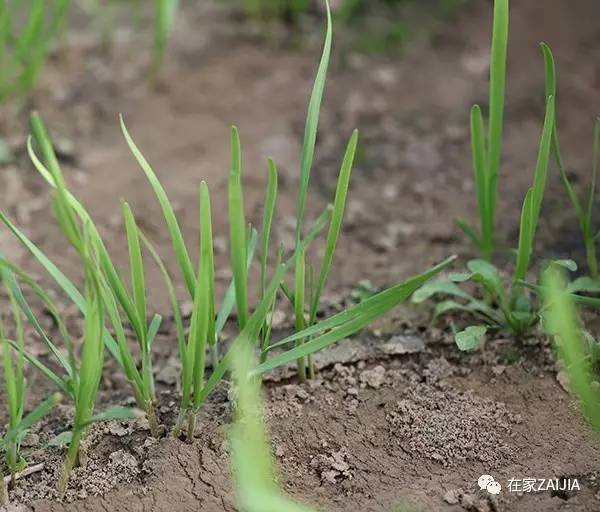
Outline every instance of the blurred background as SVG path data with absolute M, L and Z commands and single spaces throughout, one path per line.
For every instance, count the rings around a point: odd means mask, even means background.
M 260 219 L 268 156 L 275 158 L 282 178 L 275 233 L 284 243 L 292 239 L 300 151 L 306 107 L 321 49 L 325 18 L 323 0 L 202 0 L 198 1 L 4 0 L 0 5 L 0 206 L 67 273 L 77 256 L 70 253 L 52 221 L 49 189 L 29 163 L 25 148 L 30 110 L 38 109 L 51 131 L 68 183 L 94 217 L 118 263 L 126 264 L 127 254 L 118 200 L 127 197 L 146 232 L 150 234 L 167 261 L 171 253 L 161 214 L 151 190 L 123 140 L 117 121 L 122 112 L 131 134 L 159 176 L 175 206 L 189 241 L 198 235 L 198 184 L 206 178 L 213 195 L 218 270 L 227 262 L 226 181 L 229 165 L 228 131 L 231 124 L 239 125 L 243 152 L 243 177 L 248 218 Z M 334 46 L 323 108 L 309 204 L 309 215 L 315 215 L 331 200 L 344 146 L 354 127 L 360 129 L 360 148 L 353 176 L 343 235 L 331 283 L 334 292 L 346 294 L 365 278 L 376 286 L 399 280 L 450 253 L 470 250 L 452 221 L 475 213 L 468 126 L 469 107 L 476 102 L 486 106 L 492 6 L 491 0 L 331 0 L 334 16 Z M 545 40 L 555 51 L 559 76 L 558 119 L 569 169 L 575 179 L 590 175 L 593 121 L 600 112 L 600 3 L 596 0 L 512 0 L 504 158 L 500 186 L 501 230 L 507 247 L 515 241 L 520 205 L 532 176 L 543 115 L 543 65 L 538 43 Z M 582 256 L 579 232 L 556 172 L 552 177 L 542 220 L 541 251 Z M 0 230 L 0 249 L 27 268 L 42 274 L 5 228 Z M 161 289 L 160 275 L 149 267 L 148 282 Z M 230 276 L 221 269 L 216 276 L 223 286 Z M 166 305 L 166 298 L 156 293 L 157 306 Z

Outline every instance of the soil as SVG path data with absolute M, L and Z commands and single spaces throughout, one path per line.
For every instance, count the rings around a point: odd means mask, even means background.
M 430 326 L 427 310 L 403 306 L 360 335 L 318 356 L 320 371 L 315 382 L 296 386 L 291 369 L 271 374 L 265 384 L 266 414 L 282 487 L 291 495 L 324 511 L 397 511 L 409 506 L 422 511 L 600 510 L 600 445 L 557 378 L 557 369 L 545 337 L 539 332 L 518 345 L 511 339 L 491 336 L 484 351 L 466 356 L 453 347 L 449 325 Z M 92 30 L 72 30 L 54 54 L 28 107 L 38 108 L 56 139 L 67 180 L 96 221 L 116 262 L 126 268 L 127 257 L 118 199 L 126 198 L 172 271 L 176 270 L 159 207 L 119 132 L 117 114 L 122 112 L 132 136 L 154 167 L 175 205 L 187 241 L 197 237 L 197 201 L 200 178 L 210 183 L 213 205 L 226 205 L 229 125 L 236 122 L 242 135 L 245 208 L 254 224 L 260 218 L 266 175 L 266 156 L 273 156 L 281 171 L 276 238 L 289 242 L 293 234 L 298 159 L 306 105 L 319 50 L 320 29 L 310 30 L 303 46 L 294 49 L 262 36 L 215 0 L 183 5 L 158 85 L 148 86 L 148 31 L 135 32 L 127 25 L 115 27 L 115 43 L 107 48 Z M 476 101 L 486 108 L 491 3 L 473 0 L 452 18 L 436 23 L 392 55 L 360 55 L 344 45 L 335 48 L 323 109 L 308 214 L 313 219 L 331 199 L 344 146 L 354 126 L 361 130 L 361 145 L 354 173 L 345 223 L 327 293 L 326 304 L 337 309 L 362 279 L 379 286 L 399 281 L 452 253 L 470 257 L 472 249 L 453 224 L 456 217 L 472 217 L 475 208 L 469 148 L 468 109 Z M 85 463 L 75 471 L 64 503 L 56 500 L 55 483 L 63 449 L 44 446 L 70 422 L 71 406 L 64 405 L 32 431 L 25 447 L 30 464 L 44 463 L 43 469 L 19 481 L 12 495 L 15 510 L 56 511 L 236 510 L 227 455 L 227 434 L 231 409 L 225 384 L 212 395 L 199 420 L 198 439 L 192 444 L 170 438 L 150 439 L 143 423 L 94 425 L 87 440 Z M 500 180 L 499 233 L 507 248 L 515 242 L 521 201 L 531 181 L 543 115 L 543 64 L 537 44 L 542 39 L 554 48 L 559 74 L 559 120 L 563 149 L 578 190 L 582 190 L 590 173 L 593 118 L 600 110 L 600 31 L 597 22 L 600 7 L 595 0 L 545 0 L 543 11 L 531 0 L 512 0 L 504 158 Z M 50 216 L 49 191 L 25 158 L 26 110 L 7 108 L 0 113 L 0 132 L 17 156 L 0 170 L 2 207 L 65 272 L 78 279 L 76 262 Z M 556 175 L 552 174 L 542 217 L 537 255 L 569 256 L 584 264 L 577 223 Z M 168 323 L 156 343 L 161 422 L 170 426 L 177 407 L 176 345 Z M 578 478 L 580 492 L 506 493 L 510 478 Z M 131 403 L 121 376 L 109 361 L 100 399 L 101 404 Z M 6 230 L 0 230 L 1 249 L 51 287 L 51 282 Z M 228 268 L 226 208 L 213 207 L 217 269 Z M 147 278 L 155 311 L 169 311 L 159 273 L 149 266 Z M 478 489 L 477 478 L 491 473 L 504 488 L 498 498 Z M 30 377 L 32 404 L 53 389 L 33 372 Z M 230 274 L 217 272 L 220 291 L 228 284 Z M 66 304 L 65 311 L 76 330 L 80 320 Z M 593 328 L 599 322 L 594 311 L 586 313 Z M 32 335 L 31 349 L 45 355 Z M 282 311 L 283 325 L 291 319 Z

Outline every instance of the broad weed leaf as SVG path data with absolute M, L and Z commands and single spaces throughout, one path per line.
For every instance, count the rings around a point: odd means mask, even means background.
M 578 293 L 582 292 L 589 293 L 600 293 L 600 279 L 595 279 L 587 276 L 583 276 L 576 279 L 572 282 L 568 284 L 567 289 L 570 293 Z
M 467 264 L 468 269 L 474 274 L 473 280 L 480 282 L 489 292 L 494 294 L 499 297 L 504 296 L 504 290 L 501 277 L 496 267 L 489 262 L 479 259 L 474 260 L 470 260 Z
M 574 261 L 570 259 L 562 259 L 560 260 L 553 260 L 552 263 L 561 267 L 571 272 L 573 272 L 577 271 L 578 267 L 577 263 Z
M 462 351 L 469 351 L 474 350 L 480 347 L 483 338 L 487 331 L 487 327 L 482 325 L 475 326 L 470 326 L 463 330 L 455 334 L 455 341 L 458 347 Z

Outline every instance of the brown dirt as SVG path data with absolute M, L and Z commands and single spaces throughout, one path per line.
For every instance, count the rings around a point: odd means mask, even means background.
M 501 365 L 502 339 L 477 356 L 458 356 L 445 337 L 440 341 L 428 340 L 424 353 L 384 358 L 367 347 L 368 356 L 356 364 L 338 363 L 325 367 L 315 382 L 304 386 L 270 381 L 266 388 L 267 418 L 282 486 L 297 498 L 327 510 L 391 511 L 402 503 L 414 504 L 418 510 L 597 510 L 597 471 L 600 460 L 600 447 L 582 422 L 578 410 L 556 381 L 550 360 L 524 358 L 519 365 Z M 174 506 L 179 510 L 235 510 L 229 479 L 226 432 L 230 409 L 225 388 L 217 392 L 201 415 L 199 436 L 193 446 L 175 439 L 149 440 L 143 426 L 114 423 L 95 427 L 89 438 L 86 465 L 75 472 L 66 503 L 53 502 L 58 453 L 44 450 L 47 467 L 20 484 L 14 494 L 36 511 L 117 510 L 166 510 Z M 578 478 L 584 490 L 562 497 L 545 493 L 517 495 L 504 493 L 498 500 L 489 500 L 477 486 L 478 475 L 491 472 L 504 487 L 509 478 L 552 476 Z M 161 395 L 161 415 L 173 415 L 174 396 L 167 391 Z M 548 354 L 547 348 L 536 346 L 536 352 Z M 457 505 L 450 507 L 451 495 L 457 498 Z
M 322 371 L 314 385 L 290 385 L 290 372 L 278 372 L 266 383 L 267 415 L 282 484 L 291 495 L 326 510 L 391 511 L 405 503 L 424 511 L 482 510 L 600 510 L 598 475 L 600 449 L 573 402 L 557 383 L 555 368 L 541 334 L 516 349 L 512 340 L 495 340 L 482 354 L 457 355 L 446 332 L 426 326 L 426 312 L 406 307 L 360 337 L 320 356 Z M 67 179 L 97 222 L 117 263 L 126 266 L 127 256 L 117 204 L 125 196 L 173 270 L 169 244 L 154 197 L 119 133 L 116 113 L 123 112 L 131 133 L 158 173 L 174 203 L 188 241 L 197 236 L 197 187 L 201 178 L 209 181 L 214 205 L 225 205 L 229 124 L 236 122 L 242 132 L 246 210 L 253 221 L 259 218 L 265 180 L 265 157 L 274 156 L 282 172 L 276 237 L 290 240 L 302 126 L 318 49 L 310 44 L 298 52 L 262 43 L 213 1 L 184 6 L 159 88 L 151 90 L 143 78 L 147 63 L 138 53 L 148 37 L 119 28 L 119 43 L 105 51 L 94 37 L 76 32 L 55 55 L 31 104 L 41 111 L 61 146 Z M 379 285 L 400 280 L 451 253 L 469 255 L 470 249 L 452 223 L 455 216 L 471 216 L 474 209 L 468 139 L 468 107 L 475 101 L 485 105 L 490 2 L 475 1 L 455 19 L 418 38 L 394 57 L 335 52 L 323 112 L 309 212 L 314 217 L 330 199 L 345 140 L 356 125 L 361 129 L 361 147 L 353 179 L 344 231 L 329 288 L 329 302 L 336 306 L 362 278 Z M 68 405 L 40 426 L 29 450 L 31 462 L 45 461 L 45 469 L 20 483 L 14 495 L 25 509 L 38 511 L 113 510 L 236 510 L 229 480 L 226 436 L 230 410 L 226 389 L 219 389 L 202 414 L 199 438 L 193 445 L 170 439 L 150 441 L 141 425 L 112 424 L 94 427 L 87 452 L 89 462 L 76 471 L 65 503 L 55 502 L 54 485 L 61 450 L 39 448 L 69 422 Z M 590 169 L 592 120 L 600 108 L 598 4 L 595 0 L 546 0 L 543 11 L 530 0 L 513 0 L 504 158 L 500 188 L 500 232 L 509 245 L 515 236 L 520 204 L 531 179 L 543 113 L 543 72 L 537 42 L 544 39 L 554 48 L 559 70 L 559 116 L 564 150 L 580 189 Z M 49 192 L 23 156 L 24 115 L 4 110 L 0 116 L 0 130 L 20 155 L 16 163 L 0 168 L 2 207 L 58 265 L 74 275 L 74 259 L 49 217 Z M 540 254 L 582 255 L 572 213 L 555 173 L 551 179 L 540 231 Z M 502 493 L 496 501 L 478 491 L 477 477 L 489 472 L 505 487 L 509 478 L 578 477 L 582 491 L 566 495 Z M 167 328 L 157 343 L 162 421 L 172 423 L 176 397 L 172 335 Z M 105 403 L 128 403 L 122 377 L 109 365 L 101 400 Z M 227 265 L 227 226 L 224 208 L 214 207 L 218 269 Z M 5 230 L 0 230 L 1 249 L 49 282 Z M 159 274 L 149 266 L 148 278 L 155 310 L 167 311 Z M 32 373 L 33 399 L 46 394 L 51 387 Z M 218 284 L 225 285 L 230 276 L 220 271 Z

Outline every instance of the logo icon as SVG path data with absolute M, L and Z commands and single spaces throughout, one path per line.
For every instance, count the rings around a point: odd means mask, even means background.
M 498 495 L 501 491 L 501 485 L 497 482 L 494 479 L 491 475 L 481 475 L 478 480 L 478 484 L 481 490 L 486 490 L 490 494 L 494 495 Z

